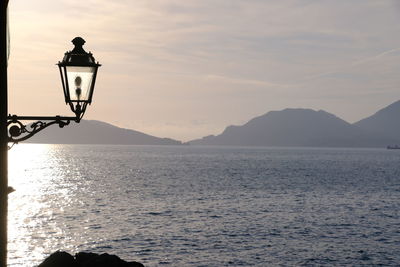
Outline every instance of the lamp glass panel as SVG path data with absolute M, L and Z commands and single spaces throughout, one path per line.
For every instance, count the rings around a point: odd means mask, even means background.
M 93 67 L 85 67 L 67 66 L 67 75 L 69 91 L 71 101 L 87 101 L 90 96 L 90 92 L 92 85 L 95 68 Z
M 67 78 L 65 69 L 64 67 L 60 67 L 61 79 L 61 80 L 63 87 L 64 94 L 66 103 L 69 102 L 68 91 L 66 83 L 66 78 Z

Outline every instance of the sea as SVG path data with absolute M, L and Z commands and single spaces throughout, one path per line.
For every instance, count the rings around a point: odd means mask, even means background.
M 9 184 L 17 190 L 9 195 L 8 266 L 36 266 L 54 251 L 61 250 L 74 254 L 81 251 L 114 254 L 127 261 L 139 261 L 147 267 L 156 266 L 208 267 L 217 266 L 400 266 L 400 150 L 328 148 L 262 148 L 240 147 L 71 145 L 20 144 L 9 150 Z

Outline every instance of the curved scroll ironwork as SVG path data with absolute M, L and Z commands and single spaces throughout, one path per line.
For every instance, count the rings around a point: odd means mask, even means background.
M 70 121 L 74 121 L 79 122 L 81 118 L 79 117 L 67 117 L 57 116 L 51 117 L 29 116 L 23 116 L 9 115 L 7 120 L 8 134 L 8 142 L 11 142 L 15 144 L 19 142 L 24 141 L 35 135 L 37 133 L 51 125 L 56 124 L 61 128 L 62 128 L 70 123 Z M 37 121 L 26 125 L 21 121 L 31 121 L 34 120 Z

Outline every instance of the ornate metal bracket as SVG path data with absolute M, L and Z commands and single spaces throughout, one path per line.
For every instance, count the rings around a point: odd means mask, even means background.
M 15 144 L 19 142 L 24 141 L 35 135 L 37 133 L 51 125 L 56 124 L 61 128 L 67 125 L 72 121 L 79 122 L 81 118 L 79 116 L 75 117 L 56 116 L 52 117 L 40 116 L 22 116 L 10 115 L 7 117 L 8 137 L 8 142 L 11 142 Z M 26 125 L 21 121 L 37 121 Z

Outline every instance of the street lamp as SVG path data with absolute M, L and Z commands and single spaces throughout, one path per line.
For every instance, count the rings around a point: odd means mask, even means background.
M 82 47 L 85 42 L 82 38 L 78 37 L 72 41 L 75 46 L 73 50 L 65 53 L 63 60 L 57 64 L 59 66 L 65 101 L 69 106 L 76 116 L 26 116 L 8 115 L 7 64 L 7 21 L 6 19 L 8 0 L 2 0 L 0 3 L 0 267 L 7 267 L 7 224 L 8 202 L 8 155 L 9 143 L 17 143 L 26 140 L 45 128 L 53 124 L 57 124 L 61 128 L 67 125 L 72 121 L 79 123 L 85 113 L 87 105 L 91 103 L 98 69 L 101 65 L 95 60 L 92 54 L 86 52 Z M 23 121 L 35 121 L 30 124 L 25 125 Z
M 88 54 L 82 47 L 85 42 L 81 37 L 77 37 L 71 41 L 76 46 L 72 51 L 66 52 L 62 62 L 58 63 L 60 71 L 62 84 L 64 90 L 65 102 L 70 105 L 72 111 L 76 114 L 77 118 L 81 118 L 85 112 L 87 104 L 91 104 L 95 82 L 97 74 L 97 70 L 100 65 L 94 58 L 90 51 Z
M 72 51 L 66 52 L 62 61 L 57 64 L 60 71 L 62 85 L 66 104 L 70 106 L 71 110 L 75 113 L 75 117 L 57 116 L 52 117 L 46 116 L 26 116 L 8 115 L 7 119 L 8 133 L 8 142 L 16 143 L 28 139 L 45 128 L 53 124 L 58 124 L 61 129 L 72 121 L 79 123 L 85 113 L 87 105 L 91 103 L 98 69 L 101 65 L 97 62 L 91 52 L 87 53 L 83 48 L 85 41 L 82 37 L 75 37 L 72 41 L 75 47 Z M 37 121 L 27 125 L 21 121 Z

